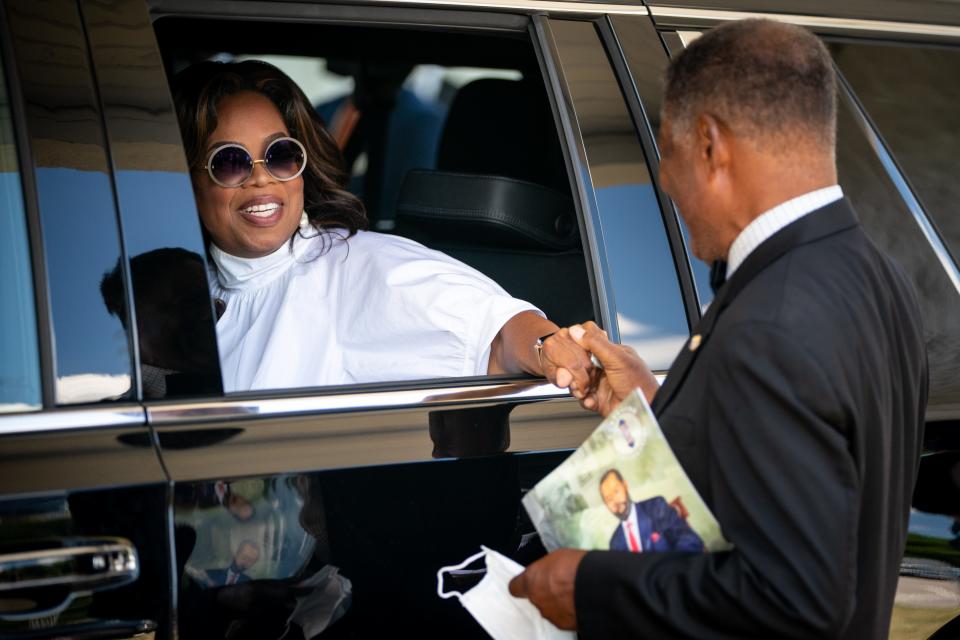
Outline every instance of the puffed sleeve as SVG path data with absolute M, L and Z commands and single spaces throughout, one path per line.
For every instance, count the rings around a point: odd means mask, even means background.
M 542 314 L 532 304 L 512 297 L 498 284 L 478 271 L 442 253 L 401 237 L 367 233 L 351 239 L 348 260 L 350 272 L 340 296 L 341 326 L 348 328 L 340 338 L 346 347 L 345 367 L 354 379 L 420 379 L 437 377 L 486 375 L 490 354 L 490 344 L 506 322 L 518 313 L 532 311 Z

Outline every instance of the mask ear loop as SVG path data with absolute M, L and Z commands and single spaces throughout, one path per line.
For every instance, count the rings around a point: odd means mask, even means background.
M 444 599 L 448 599 L 452 597 L 462 598 L 463 594 L 455 591 L 443 592 L 443 573 L 450 572 L 464 568 L 468 566 L 485 555 L 487 551 L 485 547 L 483 550 L 471 556 L 459 564 L 450 566 L 443 567 L 437 571 L 437 593 L 440 598 Z

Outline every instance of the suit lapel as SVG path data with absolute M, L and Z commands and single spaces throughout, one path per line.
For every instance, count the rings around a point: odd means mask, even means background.
M 639 503 L 635 503 L 635 508 L 637 523 L 639 541 L 640 547 L 642 551 L 649 551 L 651 547 L 652 522 L 644 510 L 640 508 Z
M 706 313 L 701 319 L 690 338 L 685 343 L 670 369 L 664 382 L 656 394 L 651 408 L 656 415 L 660 415 L 667 405 L 685 378 L 687 373 L 695 360 L 708 335 L 707 328 L 713 326 L 718 311 L 721 307 L 722 298 L 726 297 L 729 287 L 725 284 L 717 292 Z
M 788 225 L 766 240 L 751 253 L 728 281 L 721 286 L 707 310 L 671 367 L 664 383 L 655 396 L 652 408 L 656 416 L 662 414 L 681 386 L 694 362 L 708 340 L 718 318 L 750 281 L 771 264 L 790 250 L 858 225 L 857 218 L 844 198 L 817 210 Z
M 611 550 L 629 550 L 629 546 L 626 540 L 622 525 L 618 523 L 617 529 L 611 544 Z

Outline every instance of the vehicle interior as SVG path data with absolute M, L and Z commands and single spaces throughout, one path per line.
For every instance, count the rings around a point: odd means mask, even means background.
M 468 32 L 253 21 L 233 21 L 164 17 L 154 23 L 168 75 L 201 60 L 263 59 L 281 68 L 305 91 L 337 141 L 351 174 L 349 189 L 364 200 L 371 230 L 406 236 L 463 261 L 494 279 L 513 296 L 535 304 L 560 326 L 595 318 L 586 260 L 566 166 L 541 69 L 527 32 Z

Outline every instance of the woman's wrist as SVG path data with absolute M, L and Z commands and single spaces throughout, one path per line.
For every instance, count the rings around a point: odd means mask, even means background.
M 537 361 L 540 369 L 539 374 L 541 375 L 545 375 L 545 370 L 543 366 L 543 356 L 542 354 L 545 342 L 557 332 L 553 331 L 542 336 L 538 337 L 534 345 L 534 349 L 537 356 Z

